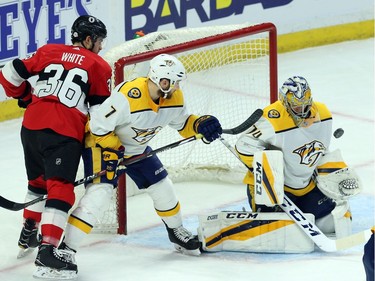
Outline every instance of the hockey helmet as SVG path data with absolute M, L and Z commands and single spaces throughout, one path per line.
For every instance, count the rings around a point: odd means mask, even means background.
M 76 42 L 81 42 L 85 40 L 87 36 L 90 36 L 93 42 L 94 42 L 100 37 L 104 39 L 107 35 L 107 31 L 106 27 L 102 21 L 95 17 L 90 15 L 84 15 L 77 18 L 74 22 L 71 29 L 71 40 L 73 44 Z
M 304 119 L 308 117 L 310 113 L 311 108 L 313 104 L 313 100 L 311 95 L 311 91 L 306 79 L 300 76 L 293 76 L 285 81 L 279 91 L 279 99 L 282 103 L 288 112 L 292 117 L 297 125 Z
M 150 62 L 150 68 L 148 76 L 159 88 L 162 92 L 167 93 L 173 89 L 178 82 L 186 78 L 186 73 L 184 65 L 175 57 L 171 55 L 165 54 L 160 54 L 152 59 Z M 162 89 L 160 85 L 160 79 L 168 79 L 170 83 L 169 89 Z

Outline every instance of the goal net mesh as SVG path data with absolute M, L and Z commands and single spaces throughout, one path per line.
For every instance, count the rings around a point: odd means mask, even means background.
M 104 57 L 114 69 L 114 85 L 124 81 L 128 81 L 140 76 L 147 76 L 150 59 L 159 54 L 166 53 L 176 56 L 185 66 L 188 78 L 180 83 L 180 87 L 184 93 L 185 102 L 190 112 L 197 115 L 215 115 L 225 129 L 236 127 L 248 118 L 255 109 L 264 107 L 276 98 L 277 75 L 276 70 L 276 32 L 273 24 L 263 24 L 255 25 L 243 24 L 241 25 L 231 25 L 181 29 L 149 33 L 143 37 L 126 42 L 108 51 Z M 241 182 L 246 172 L 243 166 L 220 141 L 215 141 L 208 145 L 198 140 L 158 154 L 173 181 L 214 180 L 237 183 Z M 153 138 L 149 144 L 154 150 L 181 139 L 177 131 L 166 127 Z M 108 225 L 117 226 L 117 215 L 116 211 L 118 199 L 113 199 L 114 203 L 98 224 L 97 229 L 110 229 Z M 137 193 L 137 189 L 128 177 L 126 183 L 126 191 L 128 196 Z M 233 135 L 222 135 L 233 146 L 239 136 Z

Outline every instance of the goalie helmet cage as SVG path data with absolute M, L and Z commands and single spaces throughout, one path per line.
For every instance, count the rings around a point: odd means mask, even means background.
M 183 91 L 186 104 L 191 112 L 198 115 L 211 114 L 217 117 L 224 128 L 232 128 L 244 121 L 256 108 L 261 108 L 277 100 L 277 36 L 276 27 L 271 23 L 249 24 L 180 29 L 168 31 L 154 32 L 137 39 L 129 41 L 108 51 L 104 58 L 114 67 L 114 85 L 142 76 L 147 76 L 149 66 L 148 61 L 159 54 L 166 53 L 176 56 L 185 66 L 188 78 L 179 84 Z M 219 142 L 206 145 L 198 141 L 190 145 L 167 152 L 158 155 L 174 182 L 189 179 L 213 179 L 232 182 L 241 182 L 246 172 L 236 161 L 235 157 L 223 149 Z M 127 234 L 126 197 L 131 184 L 128 177 L 122 176 L 119 180 L 117 196 L 114 200 L 115 207 L 111 209 L 112 215 L 106 214 L 106 219 L 100 220 L 99 232 L 108 232 L 107 219 L 112 216 L 116 221 L 108 224 L 118 226 L 117 233 L 122 234 Z M 167 127 L 149 142 L 153 150 L 181 138 L 178 133 Z M 227 141 L 234 143 L 238 136 L 226 136 Z M 113 209 L 117 209 L 117 214 L 113 214 Z

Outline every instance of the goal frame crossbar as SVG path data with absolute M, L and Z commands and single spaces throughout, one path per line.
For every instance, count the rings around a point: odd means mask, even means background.
M 253 35 L 264 32 L 269 32 L 269 66 L 270 88 L 270 102 L 276 101 L 278 92 L 277 67 L 277 33 L 276 26 L 272 23 L 266 22 L 268 23 L 262 23 L 227 32 L 206 37 L 202 39 L 198 39 L 187 42 L 185 42 L 163 48 L 152 50 L 142 53 L 120 58 L 114 64 L 114 82 L 116 86 L 124 80 L 124 66 L 127 65 L 149 60 L 158 55 L 165 53 L 168 48 L 168 54 L 174 54 L 195 49 L 201 47 L 212 45 L 218 42 L 223 42 L 249 35 Z

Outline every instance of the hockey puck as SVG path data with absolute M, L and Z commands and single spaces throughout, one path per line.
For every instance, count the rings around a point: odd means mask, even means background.
M 343 133 L 344 135 L 344 130 L 341 128 L 339 128 L 335 130 L 333 134 L 335 138 L 339 138 L 342 137 Z

